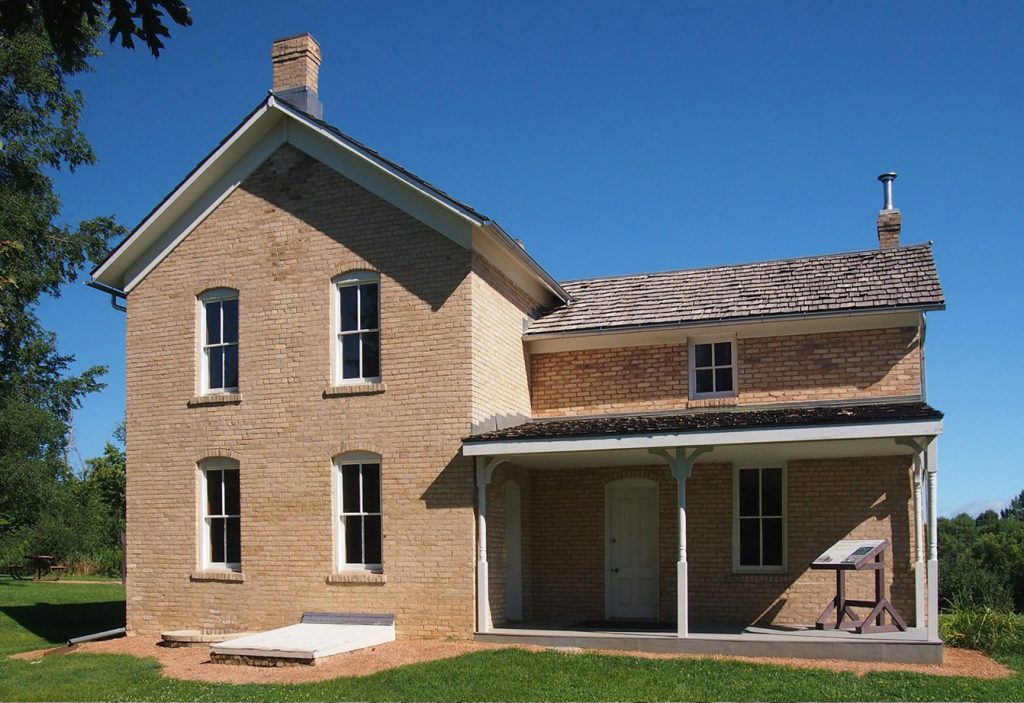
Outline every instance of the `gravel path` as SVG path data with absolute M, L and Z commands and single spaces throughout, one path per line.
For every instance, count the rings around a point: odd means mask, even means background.
M 470 641 L 402 640 L 367 649 L 326 658 L 312 666 L 297 666 L 270 668 L 210 663 L 207 647 L 164 648 L 154 639 L 143 637 L 127 637 L 103 642 L 85 643 L 76 652 L 122 654 L 155 658 L 163 667 L 163 675 L 173 678 L 226 683 L 306 683 L 346 676 L 363 676 L 403 665 L 454 657 L 473 652 L 501 648 L 505 645 L 484 644 Z M 999 678 L 1011 676 L 1014 672 L 985 655 L 975 651 L 947 648 L 943 665 L 925 665 L 780 658 L 761 658 L 598 651 L 599 654 L 632 656 L 661 659 L 691 659 L 696 658 L 729 659 L 756 663 L 864 674 L 883 671 L 908 671 L 941 676 L 965 676 L 979 678 Z M 14 655 L 20 659 L 39 658 L 51 649 Z M 566 656 L 573 656 L 584 650 L 563 651 Z M 540 652 L 543 648 L 530 646 L 524 649 Z

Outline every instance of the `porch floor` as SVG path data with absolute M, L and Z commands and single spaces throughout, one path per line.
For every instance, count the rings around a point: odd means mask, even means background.
M 530 622 L 498 628 L 474 636 L 480 642 L 528 644 L 552 647 L 569 647 L 661 653 L 680 653 L 820 659 L 838 659 L 927 664 L 942 663 L 942 643 L 928 641 L 925 628 L 910 628 L 905 632 L 867 633 L 859 635 L 850 631 L 822 630 L 799 626 L 692 626 L 687 638 L 677 638 L 673 623 L 663 623 L 664 629 L 656 629 L 649 626 L 631 627 L 630 623 L 589 624 L 577 625 Z

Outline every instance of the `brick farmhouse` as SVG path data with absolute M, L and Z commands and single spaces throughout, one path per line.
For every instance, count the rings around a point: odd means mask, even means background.
M 129 632 L 149 635 L 187 627 L 216 633 L 293 624 L 304 611 L 394 613 L 399 637 L 497 637 L 589 622 L 667 630 L 668 639 L 684 641 L 715 628 L 811 626 L 836 591 L 836 572 L 808 566 L 840 539 L 884 539 L 884 590 L 921 642 L 937 644 L 936 447 L 943 416 L 925 403 L 925 313 L 945 308 L 930 244 L 903 245 L 888 174 L 876 248 L 856 252 L 708 268 L 557 282 L 493 220 L 323 121 L 317 80 L 322 50 L 312 37 L 303 34 L 273 43 L 273 90 L 94 271 L 92 285 L 127 301 L 127 603 Z M 850 576 L 851 596 L 871 599 L 875 582 Z

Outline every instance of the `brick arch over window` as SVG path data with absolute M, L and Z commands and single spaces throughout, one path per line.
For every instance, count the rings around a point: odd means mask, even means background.
M 609 484 L 620 480 L 632 478 L 637 478 L 650 480 L 658 484 L 660 484 L 666 480 L 672 480 L 671 475 L 668 471 L 667 467 L 661 467 L 653 466 L 651 467 L 636 467 L 620 470 L 604 476 L 604 483 L 606 487 Z
M 226 448 L 216 447 L 208 447 L 202 451 L 203 457 L 197 461 L 197 465 L 202 465 L 203 462 L 221 459 L 233 460 L 236 464 L 241 462 L 241 455 L 234 451 Z
M 212 284 L 204 285 L 193 290 L 195 297 L 201 300 L 230 295 L 238 296 L 239 290 L 236 286 L 228 284 Z

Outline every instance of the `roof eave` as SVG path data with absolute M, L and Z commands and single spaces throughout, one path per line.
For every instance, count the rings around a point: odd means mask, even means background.
M 775 321 L 836 318 L 842 318 L 859 315 L 871 315 L 901 312 L 918 312 L 922 313 L 945 310 L 945 301 L 940 303 L 903 305 L 868 308 L 853 308 L 836 311 L 820 311 L 800 313 L 771 314 L 733 318 L 656 323 L 622 326 L 591 327 L 545 332 L 532 332 L 528 330 L 522 335 L 525 341 L 631 333 L 650 331 L 744 325 Z

